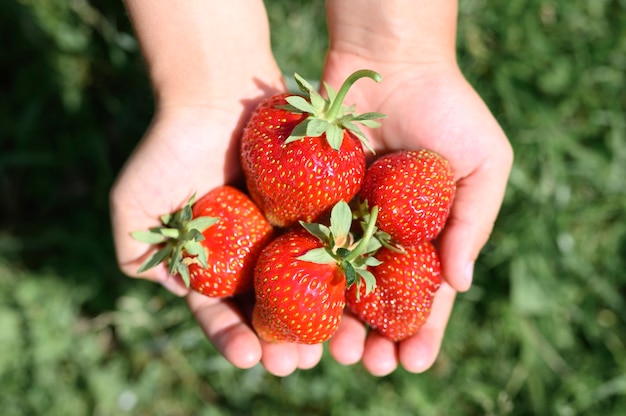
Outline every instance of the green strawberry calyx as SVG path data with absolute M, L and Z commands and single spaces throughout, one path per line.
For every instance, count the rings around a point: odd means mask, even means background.
M 367 266 L 376 266 L 382 263 L 372 255 L 381 247 L 380 241 L 373 237 L 376 231 L 375 225 L 378 214 L 378 208 L 373 206 L 362 236 L 358 240 L 351 231 L 353 216 L 350 206 L 344 201 L 339 201 L 332 209 L 330 219 L 330 227 L 323 224 L 299 222 L 303 227 L 323 243 L 323 247 L 313 249 L 298 257 L 299 260 L 320 264 L 330 264 L 335 263 L 343 270 L 348 288 L 353 284 L 357 284 L 357 290 L 364 282 L 367 294 L 375 288 L 376 281 L 373 274 L 367 270 Z
M 189 264 L 196 261 L 204 268 L 208 267 L 207 260 L 209 255 L 201 243 L 205 238 L 203 232 L 220 220 L 216 217 L 200 216 L 193 219 L 192 208 L 195 198 L 195 193 L 181 209 L 171 214 L 161 216 L 161 226 L 151 228 L 147 231 L 135 231 L 130 234 L 136 240 L 144 243 L 160 245 L 160 249 L 154 254 L 138 269 L 138 274 L 166 261 L 170 275 L 179 274 L 187 287 L 189 287 L 190 281 Z M 194 257 L 183 257 L 184 253 Z
M 406 254 L 406 250 L 403 246 L 392 239 L 391 235 L 380 229 L 376 229 L 372 237 L 379 242 L 381 246 L 398 253 L 402 254 Z M 365 229 L 368 225 L 370 221 L 371 212 L 369 208 L 368 200 L 361 201 L 359 198 L 356 198 L 356 207 L 353 211 L 353 220 L 360 221 L 362 228 Z
M 346 79 L 337 92 L 330 85 L 324 83 L 325 88 L 328 98 L 322 97 L 309 82 L 296 73 L 294 76 L 297 83 L 304 95 L 293 95 L 286 98 L 288 105 L 278 107 L 295 113 L 310 114 L 307 118 L 295 126 L 289 137 L 285 140 L 285 144 L 308 137 L 318 137 L 324 134 L 329 145 L 335 150 L 339 150 L 343 141 L 344 129 L 353 132 L 368 150 L 374 153 L 366 136 L 360 128 L 359 124 L 371 128 L 379 127 L 381 123 L 375 120 L 386 117 L 383 113 L 371 112 L 360 114 L 354 114 L 354 106 L 345 106 L 343 102 L 350 88 L 358 79 L 366 77 L 378 82 L 382 80 L 381 75 L 371 70 L 363 69 L 355 72 Z

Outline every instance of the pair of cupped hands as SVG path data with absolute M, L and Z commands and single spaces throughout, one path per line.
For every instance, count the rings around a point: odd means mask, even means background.
M 474 263 L 490 234 L 502 201 L 512 162 L 512 150 L 505 135 L 485 104 L 462 75 L 455 62 L 398 63 L 370 62 L 356 55 L 331 52 L 326 57 L 323 80 L 336 89 L 349 74 L 359 69 L 371 69 L 383 75 L 382 83 L 362 78 L 352 87 L 345 102 L 356 106 L 357 112 L 380 112 L 387 115 L 380 128 L 366 131 L 377 154 L 402 149 L 429 148 L 449 160 L 456 174 L 457 190 L 450 216 L 437 242 L 440 252 L 444 281 L 435 298 L 431 316 L 416 335 L 396 344 L 371 331 L 346 310 L 338 330 L 328 342 L 329 353 L 341 364 L 350 365 L 360 362 L 372 375 L 381 376 L 391 373 L 400 365 L 410 372 L 423 372 L 432 366 L 438 355 L 457 292 L 466 291 L 471 287 Z M 129 233 L 158 225 L 160 215 L 179 209 L 193 193 L 201 195 L 220 185 L 240 180 L 239 141 L 242 129 L 250 113 L 261 99 L 286 90 L 282 74 L 275 64 L 261 67 L 250 64 L 210 82 L 213 86 L 209 97 L 191 93 L 157 97 L 157 109 L 152 123 L 119 176 L 111 192 L 111 206 L 114 240 L 120 268 L 127 275 L 136 277 L 138 268 L 150 253 L 151 248 L 132 239 Z M 252 328 L 240 303 L 232 299 L 213 299 L 187 289 L 177 276 L 169 276 L 164 264 L 143 273 L 140 277 L 158 282 L 175 294 L 185 297 L 191 312 L 210 341 L 222 355 L 236 367 L 248 368 L 260 363 L 273 375 L 286 376 L 298 369 L 311 369 L 321 360 L 324 346 L 283 343 L 267 343 L 259 339 Z

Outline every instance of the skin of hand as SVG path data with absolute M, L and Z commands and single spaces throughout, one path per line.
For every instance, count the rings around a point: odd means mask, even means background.
M 158 225 L 160 215 L 178 210 L 193 193 L 201 195 L 222 184 L 235 182 L 241 178 L 238 143 L 242 128 L 252 110 L 262 98 L 285 90 L 283 79 L 270 50 L 269 33 L 264 7 L 262 1 L 234 0 L 225 3 L 188 0 L 174 8 L 168 0 L 127 0 L 126 4 L 142 48 L 156 96 L 156 111 L 150 127 L 120 173 L 111 191 L 110 200 L 114 242 L 120 268 L 127 275 L 136 277 L 138 268 L 155 250 L 132 239 L 129 233 Z M 212 299 L 187 289 L 179 279 L 168 275 L 165 265 L 160 265 L 137 276 L 158 282 L 177 295 L 185 296 L 189 307 L 201 328 L 220 353 L 238 368 L 248 368 L 260 363 L 272 374 L 284 376 L 300 368 L 310 368 L 316 365 L 322 356 L 322 345 L 270 344 L 261 341 L 251 328 L 244 312 L 248 304 L 245 299 Z M 215 38 L 215 33 L 221 33 L 229 42 Z
M 218 108 L 217 104 L 206 108 L 182 108 L 174 107 L 159 111 L 149 129 L 119 177 L 111 193 L 111 203 L 114 232 L 120 267 L 128 275 L 135 276 L 138 268 L 153 251 L 129 237 L 131 231 L 148 228 L 155 225 L 161 213 L 172 212 L 180 208 L 175 202 L 185 202 L 195 191 L 200 195 L 223 183 L 229 183 L 239 172 L 231 168 L 238 165 L 238 150 L 233 148 L 236 133 L 241 129 L 241 108 L 232 111 Z M 261 361 L 268 371 L 276 375 L 286 375 L 298 368 L 309 368 L 317 364 L 322 354 L 322 346 L 305 346 L 293 344 L 270 344 L 260 341 L 249 325 L 238 300 L 209 298 L 186 288 L 179 278 L 170 276 L 163 264 L 145 272 L 140 277 L 156 281 L 177 295 L 185 296 L 189 307 L 201 328 L 220 353 L 234 365 L 240 368 L 249 368 Z M 211 160 L 207 160 L 207 155 L 211 155 Z
M 216 186 L 235 181 L 239 177 L 237 137 L 252 108 L 265 96 L 284 90 L 282 78 L 269 49 L 269 33 L 262 1 L 234 0 L 226 3 L 189 0 L 173 10 L 166 0 L 127 0 L 126 5 L 138 35 L 155 90 L 157 109 L 152 124 L 119 176 L 111 192 L 111 210 L 114 239 L 120 267 L 127 275 L 135 276 L 139 265 L 152 253 L 147 246 L 131 239 L 130 232 L 157 225 L 159 215 L 178 209 L 194 192 L 201 195 Z M 446 282 L 438 293 L 431 318 L 417 336 L 396 345 L 370 333 L 353 317 L 346 313 L 340 329 L 330 343 L 332 355 L 341 363 L 350 364 L 360 360 L 373 375 L 389 374 L 400 363 L 409 371 L 423 371 L 431 365 L 437 354 L 457 290 L 466 290 L 471 282 L 472 263 L 488 236 L 500 202 L 512 156 L 504 135 L 481 101 L 463 79 L 453 59 L 436 59 L 432 62 L 395 62 L 392 55 L 402 51 L 386 48 L 387 56 L 374 56 L 353 40 L 363 34 L 358 25 L 344 31 L 350 36 L 340 36 L 342 22 L 331 22 L 331 49 L 327 58 L 325 80 L 336 87 L 355 69 L 370 68 L 384 74 L 384 91 L 362 80 L 354 87 L 350 96 L 359 108 L 393 114 L 396 122 L 386 120 L 383 128 L 371 132 L 375 147 L 380 152 L 407 147 L 429 147 L 450 159 L 457 172 L 459 188 L 453 213 L 440 242 Z M 247 368 L 261 362 L 270 373 L 281 376 L 317 365 L 322 355 L 321 345 L 270 344 L 260 341 L 248 324 L 245 299 L 211 299 L 188 290 L 161 265 L 139 276 L 159 282 L 174 293 L 186 297 L 190 310 L 209 339 L 223 356 L 237 367 Z M 350 5 L 342 0 L 328 0 L 329 18 L 338 8 Z M 407 5 L 403 1 L 387 1 L 384 9 L 394 11 Z M 382 2 L 367 0 L 363 11 L 381 6 Z M 404 106 L 407 118 L 396 117 Z M 433 47 L 431 53 L 450 49 Z M 228 41 L 214 38 L 220 32 Z M 429 10 L 426 3 L 419 10 Z
M 428 148 L 439 153 L 450 161 L 457 179 L 457 191 L 450 216 L 438 240 L 444 281 L 435 298 L 431 316 L 416 335 L 396 344 L 373 332 L 369 332 L 350 314 L 346 313 L 340 328 L 330 341 L 330 352 L 338 362 L 348 365 L 360 361 L 371 374 L 382 376 L 391 373 L 400 364 L 409 372 L 422 372 L 431 367 L 437 357 L 457 291 L 467 291 L 471 285 L 474 263 L 491 232 L 503 198 L 513 159 L 512 149 L 504 133 L 484 103 L 462 75 L 455 58 L 456 1 L 433 2 L 409 0 L 384 2 L 385 10 L 379 10 L 383 2 L 375 0 L 361 1 L 361 8 L 382 21 L 377 24 L 348 11 L 351 7 L 349 0 L 327 0 L 331 44 L 324 71 L 324 80 L 335 88 L 354 70 L 367 68 L 378 72 L 384 77 L 380 84 L 361 79 L 352 87 L 346 102 L 366 111 L 376 111 L 388 115 L 380 127 L 367 132 L 378 155 L 395 150 Z M 409 22 L 411 27 L 402 27 L 402 22 Z

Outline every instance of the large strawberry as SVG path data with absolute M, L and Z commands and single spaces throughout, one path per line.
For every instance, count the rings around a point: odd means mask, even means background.
M 379 213 L 377 226 L 382 231 L 388 233 L 395 242 L 407 246 L 416 245 L 435 238 L 444 226 L 450 211 L 456 188 L 454 173 L 448 161 L 435 152 L 425 149 L 417 151 L 406 150 L 388 154 L 378 158 L 368 167 L 362 185 L 360 197 L 371 206 L 378 205 Z
M 376 252 L 376 258 L 380 261 L 379 265 L 367 268 L 375 276 L 376 286 L 369 294 L 355 285 L 346 292 L 347 307 L 362 320 L 385 337 L 393 341 L 399 341 L 414 335 L 422 326 L 430 314 L 434 295 L 440 286 L 441 276 L 439 256 L 434 246 L 428 241 L 419 245 L 405 248 L 405 253 L 385 247 Z
M 273 228 L 264 217 L 259 209 L 246 194 L 233 187 L 222 186 L 212 190 L 195 202 L 193 198 L 180 210 L 173 214 L 164 215 L 161 219 L 163 225 L 144 232 L 133 232 L 133 237 L 146 243 L 162 245 L 161 249 L 143 264 L 139 272 L 146 270 L 166 260 L 171 275 L 179 274 L 188 286 L 198 292 L 211 297 L 224 297 L 234 295 L 252 289 L 253 271 L 257 256 L 273 234 Z
M 370 70 L 360 70 L 349 76 L 338 92 L 326 85 L 328 99 L 323 98 L 310 84 L 296 74 L 296 80 L 305 95 L 279 94 L 262 101 L 254 111 L 243 132 L 241 147 L 241 163 L 251 197 L 259 206 L 273 225 L 284 227 L 295 225 L 299 221 L 311 222 L 330 209 L 340 200 L 349 201 L 358 193 L 365 170 L 365 161 L 363 145 L 367 145 L 367 139 L 356 123 L 375 128 L 379 123 L 373 120 L 384 116 L 378 113 L 354 114 L 342 104 L 346 94 L 353 83 L 360 78 L 368 77 L 380 82 L 380 75 Z
M 366 229 L 362 239 L 355 241 L 350 231 L 352 216 L 347 203 L 339 202 L 332 210 L 330 228 L 320 224 L 303 224 L 307 230 L 298 227 L 279 236 L 264 249 L 258 259 L 254 275 L 256 301 L 252 317 L 252 324 L 260 337 L 269 342 L 294 342 L 308 344 L 321 343 L 330 338 L 339 326 L 345 303 L 345 290 L 356 281 L 364 281 L 366 285 L 359 285 L 366 292 L 371 291 L 374 286 L 371 274 L 366 270 L 368 265 L 378 264 L 374 257 L 362 256 L 376 249 L 376 239 L 372 239 L 376 214 Z

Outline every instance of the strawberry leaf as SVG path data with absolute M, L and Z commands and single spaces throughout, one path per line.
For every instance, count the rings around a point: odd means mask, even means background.
M 356 269 L 365 269 L 369 266 L 374 267 L 379 265 L 383 263 L 382 262 L 376 258 L 372 256 L 362 256 L 352 261 L 352 262 Z
M 178 229 L 172 228 L 166 228 L 164 227 L 160 229 L 160 233 L 164 236 L 168 238 L 174 239 L 178 239 L 180 236 L 180 232 Z
M 369 271 L 364 269 L 356 269 L 356 272 L 365 284 L 365 293 L 366 295 L 370 293 L 375 289 L 376 285 L 376 279 L 374 275 Z M 360 292 L 358 290 L 357 294 Z
M 383 244 L 376 238 L 371 238 L 368 243 L 366 247 L 364 252 L 367 253 L 371 253 L 375 252 L 383 246 Z
M 360 138 L 366 138 L 364 134 L 360 129 L 357 124 L 356 124 L 351 120 L 347 120 L 343 121 L 343 126 L 347 129 L 351 131 Z
M 344 201 L 340 201 L 332 208 L 330 220 L 330 231 L 335 241 L 343 245 L 349 235 L 352 224 L 352 212 L 348 204 Z
M 132 238 L 140 242 L 148 244 L 158 244 L 162 243 L 166 241 L 166 237 L 159 232 L 149 231 L 135 231 L 131 233 Z
M 284 144 L 287 144 L 295 141 L 300 140 L 307 136 L 308 125 L 310 122 L 310 118 L 307 118 L 295 126 L 291 133 L 285 141 Z
M 175 275 L 178 265 L 182 263 L 182 250 L 183 246 L 179 244 L 174 247 L 173 253 L 170 256 L 168 260 L 169 270 L 170 275 Z
M 203 246 L 198 242 L 193 241 L 189 241 L 184 243 L 183 247 L 186 253 L 193 256 L 196 256 L 197 259 L 204 268 L 208 267 L 207 262 L 207 253 Z
M 381 123 L 377 121 L 373 120 L 361 120 L 363 121 L 359 121 L 359 123 L 367 127 L 372 128 L 377 128 L 381 126 Z
M 286 98 L 286 101 L 291 105 L 302 112 L 306 113 L 315 114 L 316 110 L 314 106 L 303 97 L 298 95 L 294 95 Z
M 202 216 L 196 218 L 189 222 L 188 229 L 195 229 L 201 232 L 205 231 L 207 229 L 219 221 L 219 218 L 215 217 Z
M 342 247 L 340 247 L 336 249 L 336 255 L 338 258 L 343 260 L 347 258 L 350 254 L 350 250 L 347 250 L 349 249 Z
M 344 262 L 343 261 L 342 266 L 346 279 L 346 283 L 347 287 L 349 287 L 356 282 L 357 278 L 357 273 L 358 273 L 350 262 Z
M 383 118 L 386 118 L 386 115 L 382 113 L 374 112 L 369 112 L 367 113 L 360 114 L 358 115 L 352 116 L 352 120 L 360 122 L 361 124 L 365 124 L 365 122 L 372 121 Z
M 192 205 L 191 200 L 181 209 L 180 214 L 180 216 L 179 221 L 182 223 L 186 223 L 192 220 L 193 215 L 192 210 Z
M 314 118 L 310 118 L 306 129 L 306 135 L 312 137 L 319 137 L 328 130 L 329 126 L 328 121 Z
M 161 216 L 160 219 L 163 225 L 168 225 L 172 219 L 173 215 L 170 213 L 169 213 Z
M 324 82 L 323 84 L 326 92 L 327 98 L 328 96 L 328 101 L 331 102 L 335 101 L 337 95 L 337 91 L 328 84 L 329 83 Z
M 301 221 L 300 224 L 311 234 L 319 239 L 323 243 L 329 243 L 331 239 L 331 230 L 326 226 L 322 224 L 312 223 L 308 223 Z
M 167 245 L 162 248 L 153 255 L 139 268 L 137 272 L 141 273 L 149 269 L 154 267 L 162 262 L 169 257 L 172 252 L 172 246 Z
M 296 258 L 299 260 L 310 262 L 318 264 L 328 264 L 337 263 L 332 253 L 331 253 L 326 247 L 319 248 L 313 249 L 302 255 Z
M 313 114 L 317 114 L 325 112 L 327 107 L 327 102 L 320 94 L 313 90 L 311 90 L 309 94 L 310 101 L 315 111 Z
M 308 94 L 310 92 L 315 90 L 315 88 L 304 78 L 297 73 L 294 73 L 294 78 L 297 84 L 301 91 Z
M 381 265 L 383 262 L 375 258 L 375 257 L 370 256 L 365 258 L 364 265 L 373 267 Z
M 330 123 L 328 129 L 325 131 L 327 140 L 332 149 L 339 150 L 343 141 L 344 131 L 341 127 Z
M 180 263 L 177 263 L 175 273 L 176 273 L 180 276 L 184 283 L 186 287 L 190 287 L 190 275 L 188 265 L 182 262 L 178 262 Z
M 295 107 L 289 104 L 284 104 L 286 105 L 277 105 L 276 108 L 285 110 L 289 112 L 296 113 L 301 113 L 301 111 Z
M 391 240 L 391 236 L 387 233 L 383 231 L 379 230 L 375 232 L 373 240 L 378 241 L 382 246 L 387 248 L 395 252 L 400 253 L 406 253 L 406 250 L 400 244 L 392 243 Z
M 199 230 L 195 229 L 192 229 L 188 231 L 186 238 L 186 240 L 196 241 L 197 242 L 205 240 L 203 235 Z

